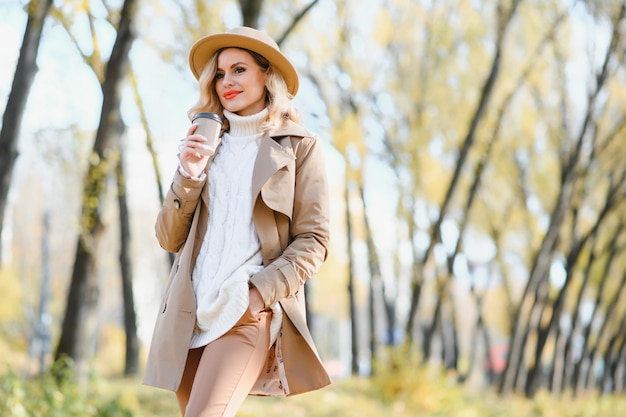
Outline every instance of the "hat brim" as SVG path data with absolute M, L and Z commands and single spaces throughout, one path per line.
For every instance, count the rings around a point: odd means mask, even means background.
M 189 62 L 191 71 L 197 80 L 209 60 L 218 50 L 231 47 L 247 49 L 261 55 L 267 59 L 274 68 L 280 72 L 286 82 L 289 93 L 295 97 L 299 87 L 299 81 L 297 73 L 290 61 L 279 51 L 266 43 L 247 36 L 234 33 L 220 33 L 206 36 L 196 41 L 190 50 L 189 55 Z

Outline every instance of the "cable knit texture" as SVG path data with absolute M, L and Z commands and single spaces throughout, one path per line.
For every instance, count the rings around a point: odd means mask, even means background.
M 197 317 L 196 330 L 191 338 L 190 348 L 202 347 L 229 331 L 249 307 L 248 279 L 263 268 L 260 244 L 252 219 L 253 206 L 251 188 L 253 170 L 258 148 L 260 126 L 268 114 L 266 109 L 254 115 L 240 116 L 224 110 L 224 115 L 230 122 L 230 131 L 223 134 L 221 145 L 210 166 L 208 175 L 209 215 L 208 227 L 192 275 L 193 285 L 197 300 Z M 282 321 L 282 312 L 277 302 L 272 308 L 273 314 L 270 328 L 272 345 L 276 338 Z

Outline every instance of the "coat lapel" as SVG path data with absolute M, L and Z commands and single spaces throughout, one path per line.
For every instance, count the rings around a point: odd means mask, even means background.
M 264 186 L 273 175 L 284 168 L 288 171 L 291 171 L 289 166 L 296 160 L 292 150 L 284 147 L 273 139 L 266 136 L 261 141 L 254 167 L 251 192 L 252 192 L 252 201 L 255 202 Z M 274 209 L 283 209 L 278 211 L 284 212 L 284 208 L 282 203 L 289 199 L 289 205 L 293 205 L 293 201 L 283 194 L 279 201 L 273 201 L 275 197 L 281 197 L 272 195 L 265 196 L 265 192 L 262 197 L 268 206 Z M 288 191 L 281 187 L 273 189 L 270 194 L 278 193 Z M 295 177 L 295 173 L 291 172 L 286 177 Z M 291 211 L 284 213 L 291 217 Z M 269 196 L 271 201 L 266 201 Z M 282 207 L 276 207 L 277 204 Z M 293 182 L 291 187 L 293 188 Z
M 295 174 L 295 156 L 290 148 L 286 148 L 270 137 L 264 137 L 261 141 L 253 172 L 252 187 L 253 219 L 261 245 L 264 264 L 269 264 L 282 252 L 280 236 L 276 224 L 276 220 L 274 216 L 274 211 L 284 213 L 290 220 L 292 216 Z

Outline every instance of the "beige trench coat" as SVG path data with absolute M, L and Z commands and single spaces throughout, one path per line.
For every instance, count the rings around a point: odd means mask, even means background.
M 254 203 L 253 220 L 260 240 L 264 269 L 251 278 L 252 283 L 257 287 L 267 307 L 279 300 L 284 313 L 282 327 L 278 340 L 268 353 L 267 363 L 251 394 L 258 395 L 293 395 L 327 386 L 331 382 L 320 360 L 306 322 L 303 284 L 317 272 L 327 255 L 329 236 L 328 194 L 321 142 L 296 123 L 289 122 L 282 130 L 261 139 L 253 173 L 252 194 Z M 208 191 L 205 182 L 193 181 L 176 173 L 156 222 L 156 236 L 161 246 L 168 251 L 177 253 L 159 310 L 151 343 L 143 383 L 175 391 L 180 383 L 196 318 L 196 301 L 190 276 L 208 224 Z

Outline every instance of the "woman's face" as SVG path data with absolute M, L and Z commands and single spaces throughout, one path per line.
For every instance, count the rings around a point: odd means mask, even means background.
M 223 107 L 227 110 L 242 116 L 252 115 L 266 108 L 265 99 L 266 91 L 265 84 L 267 78 L 266 74 L 247 51 L 235 48 L 227 48 L 220 53 L 217 63 L 217 71 L 215 79 L 215 90 Z

